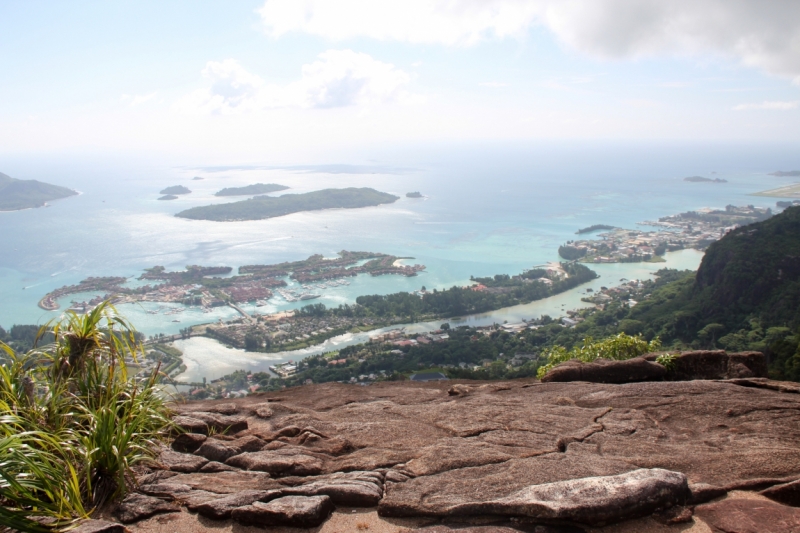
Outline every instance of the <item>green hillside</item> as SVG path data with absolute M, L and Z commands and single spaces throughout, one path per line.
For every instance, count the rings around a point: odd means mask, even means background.
M 647 283 L 647 289 L 635 297 L 639 302 L 632 307 L 616 302 L 606 305 L 605 310 L 593 313 L 577 327 L 560 332 L 546 341 L 567 346 L 577 345 L 585 337 L 603 338 L 618 332 L 640 333 L 649 339 L 659 336 L 665 347 L 684 348 L 716 348 L 734 351 L 755 350 L 764 352 L 768 356 L 772 377 L 800 381 L 800 206 L 790 208 L 768 220 L 744 226 L 732 231 L 709 247 L 696 274 L 689 272 L 661 271 L 658 281 Z
M 328 189 L 300 194 L 288 194 L 277 197 L 260 196 L 243 201 L 190 208 L 175 215 L 179 217 L 199 220 L 230 221 L 256 220 L 282 216 L 298 212 L 335 208 L 356 208 L 381 205 L 395 202 L 399 197 L 369 188 L 346 188 L 344 189 Z
M 10 211 L 43 206 L 47 202 L 79 194 L 76 191 L 63 187 L 32 180 L 18 180 L 4 174 L 0 173 L 0 211 Z

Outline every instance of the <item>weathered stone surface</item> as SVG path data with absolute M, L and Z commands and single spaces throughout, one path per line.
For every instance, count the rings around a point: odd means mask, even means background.
M 412 530 L 416 533 L 522 533 L 521 530 L 503 526 L 476 526 L 472 527 L 466 526 L 449 526 L 441 525 Z M 525 533 L 585 533 L 583 529 L 571 526 L 536 525 L 525 529 Z
M 207 409 L 209 413 L 210 412 L 225 415 L 232 415 L 238 412 L 238 406 L 232 402 L 226 403 L 219 403 Z
M 176 426 L 189 433 L 203 434 L 208 435 L 208 424 L 202 420 L 189 416 L 177 416 L 173 418 L 173 422 Z
M 307 455 L 294 454 L 291 450 L 287 453 L 283 449 L 246 453 L 240 454 L 232 457 L 226 461 L 228 465 L 249 470 L 267 472 L 275 476 L 288 475 L 313 475 L 320 474 L 323 469 L 323 463 L 320 459 Z
M 310 496 L 325 495 L 329 496 L 335 505 L 354 507 L 372 507 L 377 506 L 383 495 L 383 485 L 379 477 L 370 472 L 351 472 L 322 476 L 311 482 L 296 486 L 283 489 L 283 495 L 297 495 Z
M 195 451 L 195 455 L 201 456 L 211 461 L 220 462 L 224 462 L 231 457 L 241 452 L 235 446 L 231 446 L 229 443 L 215 439 L 208 439 Z
M 267 443 L 261 451 L 244 453 L 226 461 L 230 466 L 236 458 L 255 455 L 277 479 L 258 471 L 181 474 L 171 481 L 192 486 L 191 496 L 201 500 L 202 491 L 225 494 L 249 490 L 313 491 L 328 476 L 343 472 L 384 469 L 386 485 L 382 503 L 435 514 L 436 510 L 473 502 L 486 503 L 504 499 L 528 487 L 583 478 L 624 474 L 640 469 L 662 469 L 683 473 L 691 483 L 691 504 L 702 503 L 733 490 L 759 490 L 800 478 L 800 395 L 798 386 L 752 377 L 713 381 L 660 381 L 620 384 L 537 382 L 533 380 L 468 384 L 463 394 L 447 394 L 456 383 L 377 383 L 367 387 L 327 384 L 286 389 L 269 395 L 273 415 L 266 421 L 253 414 L 253 406 L 265 403 L 265 397 L 256 395 L 230 401 L 238 406 L 238 413 L 250 413 L 249 429 L 236 437 L 217 438 L 228 446 L 237 446 L 247 435 Z M 215 402 L 205 401 L 175 407 L 186 416 L 193 408 L 208 413 Z M 304 460 L 313 463 L 311 470 L 304 470 Z
M 232 472 L 238 471 L 240 470 L 236 468 L 219 462 L 211 461 L 208 463 L 199 470 L 199 472 L 204 473 Z
M 172 449 L 178 452 L 185 453 L 194 453 L 207 439 L 206 435 L 199 433 L 185 433 L 177 436 L 172 444 Z
M 75 528 L 71 530 L 71 533 L 131 533 L 126 527 L 119 523 L 102 520 L 84 520 Z
M 267 503 L 258 502 L 248 506 L 234 509 L 231 514 L 232 519 L 243 524 L 262 526 L 316 527 L 327 519 L 333 510 L 334 504 L 328 496 L 286 496 Z
M 188 492 L 192 491 L 192 487 L 186 484 L 174 483 L 167 481 L 163 481 L 139 486 L 139 492 L 150 496 L 154 496 L 163 499 L 175 500 L 185 496 Z
M 715 533 L 800 533 L 800 509 L 782 505 L 769 501 L 749 499 L 729 499 L 696 507 L 695 515 L 701 518 L 711 529 Z
M 267 403 L 262 403 L 251 406 L 251 412 L 256 416 L 263 419 L 268 419 L 272 417 L 274 413 L 272 407 Z
M 624 474 L 573 479 L 529 486 L 501 498 L 493 499 L 476 498 L 445 502 L 432 502 L 428 499 L 420 498 L 413 502 L 396 497 L 399 492 L 391 492 L 380 504 L 378 512 L 384 516 L 456 516 L 477 515 L 522 516 L 551 521 L 577 522 L 592 525 L 618 521 L 627 518 L 649 514 L 656 510 L 684 502 L 689 494 L 686 477 L 682 474 L 659 469 L 639 469 Z M 407 487 L 412 482 L 403 483 L 400 487 Z
M 250 505 L 258 501 L 268 501 L 280 496 L 280 491 L 275 490 L 271 491 L 257 490 L 244 490 L 224 497 L 206 501 L 200 504 L 189 506 L 190 510 L 198 512 L 200 515 L 217 520 L 225 519 L 231 517 L 231 511 L 237 508 Z
M 665 367 L 657 363 L 639 357 L 623 361 L 615 361 L 604 359 L 599 359 L 590 363 L 583 363 L 577 360 L 569 361 L 558 365 L 551 370 L 542 378 L 542 382 L 561 382 L 582 381 L 598 383 L 613 383 L 617 384 L 635 382 L 663 380 L 667 373 Z
M 220 494 L 231 494 L 246 490 L 268 490 L 282 487 L 279 483 L 270 478 L 269 474 L 262 472 L 254 472 L 235 471 L 231 472 L 182 474 L 171 479 L 170 482 L 188 485 L 194 489 Z
M 207 412 L 194 411 L 188 414 L 191 418 L 199 420 L 205 423 L 207 427 L 219 433 L 232 434 L 248 429 L 248 423 L 246 417 L 240 416 L 230 416 Z
M 675 359 L 674 367 L 670 374 L 670 379 L 685 380 L 743 378 L 764 378 L 768 375 L 766 357 L 761 352 L 749 352 L 727 353 L 723 350 L 699 350 L 695 351 L 683 352 Z
M 121 522 L 126 524 L 138 521 L 160 513 L 178 512 L 181 509 L 176 504 L 165 501 L 161 499 L 136 493 L 132 493 L 126 497 L 118 506 L 115 514 L 119 518 Z
M 788 483 L 777 485 L 761 491 L 761 494 L 779 503 L 795 507 L 800 507 L 800 480 L 799 480 Z
M 166 467 L 173 471 L 185 473 L 196 472 L 209 461 L 205 458 L 194 455 L 181 453 L 169 450 L 164 450 L 159 457 L 159 462 Z

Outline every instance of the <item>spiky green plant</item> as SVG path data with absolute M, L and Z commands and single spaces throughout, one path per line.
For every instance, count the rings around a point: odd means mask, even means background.
M 575 359 L 585 362 L 591 362 L 599 358 L 615 360 L 625 360 L 642 355 L 646 353 L 658 351 L 661 346 L 660 340 L 656 338 L 649 342 L 641 337 L 641 335 L 633 336 L 622 333 L 603 340 L 597 341 L 590 337 L 585 338 L 582 346 L 569 350 L 561 346 L 555 346 L 544 354 L 548 363 L 537 370 L 537 377 L 541 378 L 557 364 Z
M 18 356 L 5 345 L 8 362 L 0 367 L 0 417 L 9 421 L 0 435 L 0 471 L 14 473 L 2 476 L 4 484 L 0 486 L 0 525 L 23 531 L 39 531 L 44 526 L 29 519 L 45 517 L 56 520 L 48 527 L 60 528 L 71 519 L 84 517 L 109 501 L 123 496 L 134 482 L 132 467 L 151 459 L 158 441 L 165 436 L 170 424 L 168 410 L 157 386 L 158 369 L 146 380 L 136 380 L 128 375 L 125 358 L 141 356 L 133 328 L 105 301 L 85 316 L 69 311 L 60 319 L 44 325 L 38 335 L 52 334 L 53 342 Z

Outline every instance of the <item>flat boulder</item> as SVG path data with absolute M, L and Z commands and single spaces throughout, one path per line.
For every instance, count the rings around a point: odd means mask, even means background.
M 704 521 L 714 533 L 800 533 L 800 509 L 758 499 L 727 499 L 718 502 L 697 506 L 695 510 L 695 515 Z
M 244 430 L 248 429 L 248 423 L 246 417 L 233 415 L 231 416 L 207 412 L 191 412 L 191 419 L 200 420 L 206 424 L 208 428 L 219 433 L 228 434 L 234 434 Z
M 176 472 L 187 473 L 196 472 L 202 468 L 209 461 L 206 458 L 195 455 L 181 453 L 170 450 L 164 450 L 159 457 L 159 462 L 168 469 Z
M 283 493 L 287 495 L 295 495 L 312 496 L 325 495 L 329 496 L 335 505 L 354 507 L 372 507 L 377 506 L 383 496 L 383 486 L 380 477 L 370 472 L 351 472 L 347 473 L 339 473 L 323 476 L 314 481 L 297 486 L 283 489 Z
M 568 361 L 560 364 L 553 368 L 542 378 L 542 382 L 562 382 L 581 381 L 597 383 L 612 383 L 616 384 L 647 381 L 656 381 L 664 379 L 667 373 L 666 367 L 637 356 L 637 358 L 621 361 L 598 359 L 590 363 L 585 363 L 575 360 Z
M 420 478 L 393 486 L 379 505 L 379 514 L 386 516 L 469 516 L 488 515 L 539 519 L 551 522 L 580 523 L 595 525 L 646 515 L 658 509 L 684 503 L 689 497 L 688 481 L 684 474 L 661 469 L 640 469 L 613 475 L 576 478 L 563 471 L 564 480 L 527 486 L 500 498 L 485 497 L 488 491 L 480 491 L 481 484 L 495 484 L 502 478 L 496 475 L 474 476 L 472 482 L 476 488 L 470 491 L 462 490 L 460 497 L 438 495 L 434 498 L 423 494 L 431 480 L 435 485 L 436 475 L 430 479 Z M 475 494 L 484 494 L 483 498 L 475 498 Z M 567 469 L 572 465 L 560 462 Z M 558 467 L 560 463 L 554 463 L 551 468 Z M 546 464 L 540 463 L 546 469 Z
M 323 461 L 312 456 L 295 453 L 281 453 L 283 450 L 267 450 L 258 452 L 244 453 L 234 456 L 226 461 L 228 465 L 249 470 L 267 472 L 271 474 L 280 476 L 299 475 L 303 476 L 320 474 L 323 469 Z
M 203 457 L 208 460 L 223 463 L 229 458 L 241 453 L 237 447 L 233 446 L 226 442 L 215 439 L 207 439 L 194 453 L 197 455 Z
M 207 437 L 201 433 L 184 433 L 177 436 L 172 443 L 171 447 L 174 450 L 181 453 L 193 453 L 206 441 Z
M 203 516 L 218 520 L 226 519 L 230 517 L 233 510 L 237 508 L 250 505 L 258 501 L 267 501 L 279 497 L 282 493 L 278 490 L 245 490 L 240 492 L 235 493 L 216 499 L 211 499 L 189 507 L 191 511 L 194 511 Z
M 133 493 L 126 496 L 118 506 L 115 513 L 118 519 L 125 524 L 136 522 L 161 513 L 180 512 L 180 507 L 174 503 L 168 502 L 158 498 L 137 493 Z
M 232 511 L 231 518 L 235 521 L 243 524 L 263 527 L 270 526 L 285 526 L 306 528 L 317 527 L 328 518 L 334 509 L 334 504 L 329 496 L 285 496 L 271 501 L 267 503 L 257 502 L 251 505 L 237 508 Z
M 281 486 L 265 472 L 226 471 L 217 473 L 198 473 L 182 474 L 171 479 L 171 482 L 188 485 L 195 491 L 205 491 L 220 494 L 231 494 L 247 490 L 268 490 L 277 488 Z
M 199 470 L 200 473 L 208 473 L 231 472 L 235 472 L 240 470 L 236 468 L 219 462 L 211 461 L 208 463 Z
M 172 421 L 175 426 L 186 433 L 191 433 L 207 435 L 209 431 L 209 427 L 206 422 L 198 418 L 180 415 L 173 417 Z

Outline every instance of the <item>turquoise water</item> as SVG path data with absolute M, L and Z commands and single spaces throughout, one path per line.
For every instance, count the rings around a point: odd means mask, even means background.
M 199 168 L 186 162 L 99 158 L 1 158 L 0 171 L 16 178 L 41 180 L 75 188 L 83 194 L 39 209 L 0 213 L 0 325 L 39 323 L 59 315 L 39 309 L 36 302 L 50 290 L 95 275 L 138 276 L 143 268 L 159 264 L 175 270 L 190 264 L 235 266 L 302 259 L 315 252 L 333 257 L 338 250 L 364 250 L 411 256 L 429 268 L 416 278 L 359 276 L 348 286 L 327 289 L 318 301 L 330 306 L 353 301 L 357 295 L 450 286 L 465 283 L 470 277 L 515 272 L 557 259 L 557 246 L 574 237 L 576 229 L 598 223 L 634 227 L 637 222 L 696 208 L 749 204 L 774 207 L 774 200 L 747 194 L 791 183 L 791 179 L 768 176 L 767 172 L 800 168 L 796 146 L 700 146 L 602 145 L 542 143 L 510 146 L 404 147 L 372 153 L 362 166 L 282 168 Z M 296 193 L 330 187 L 371 187 L 403 197 L 395 204 L 355 210 L 331 210 L 296 214 L 264 221 L 224 223 L 178 219 L 171 215 L 186 208 L 221 201 L 212 194 L 222 188 L 257 182 L 282 183 Z M 188 325 L 233 317 L 233 309 L 220 308 L 209 314 L 190 308 L 178 314 L 149 314 L 159 305 L 123 305 L 122 310 L 144 334 L 173 333 Z M 187 185 L 194 193 L 170 202 L 157 201 L 161 188 L 179 184 Z M 682 182 L 683 176 L 725 177 L 727 184 Z M 258 311 L 269 312 L 299 306 L 276 299 Z M 420 190 L 426 199 L 406 199 L 405 192 Z M 61 300 L 63 310 L 74 296 Z

